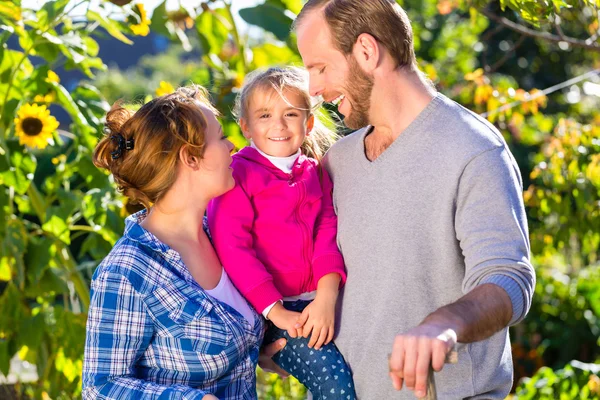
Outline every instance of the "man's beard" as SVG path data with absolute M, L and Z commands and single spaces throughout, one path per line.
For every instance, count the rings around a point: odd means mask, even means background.
M 346 86 L 347 95 L 345 99 L 350 101 L 351 111 L 350 115 L 344 118 L 343 122 L 349 129 L 358 129 L 363 127 L 369 125 L 369 121 L 370 101 L 374 83 L 374 79 L 361 69 L 353 55 L 349 56 L 349 75 Z

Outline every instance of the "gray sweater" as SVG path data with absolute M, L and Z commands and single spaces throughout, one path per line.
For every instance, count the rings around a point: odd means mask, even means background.
M 522 198 L 522 181 L 517 165 L 500 133 L 488 122 L 439 93 L 410 126 L 372 163 L 365 157 L 364 140 L 369 128 L 362 129 L 342 139 L 331 148 L 324 161 L 334 183 L 334 203 L 338 217 L 338 243 L 347 265 L 348 279 L 338 302 L 338 335 L 335 341 L 353 371 L 358 397 L 362 399 L 415 399 L 414 395 L 406 389 L 396 393 L 389 378 L 387 361 L 395 335 L 418 325 L 429 313 L 456 300 L 480 284 L 493 283 L 505 289 L 513 303 L 512 325 L 521 321 L 529 309 L 535 282 L 535 274 L 529 259 L 528 229 Z M 439 399 L 504 399 L 511 388 L 513 372 L 509 337 L 507 327 L 486 340 L 459 347 L 459 364 L 446 366 L 436 377 Z

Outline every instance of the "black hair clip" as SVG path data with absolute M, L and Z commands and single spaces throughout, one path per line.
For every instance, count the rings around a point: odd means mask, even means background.
M 111 154 L 113 160 L 121 157 L 123 153 L 123 150 L 132 150 L 134 147 L 134 139 L 126 139 L 119 133 L 115 133 L 117 134 L 112 134 L 111 139 L 112 141 L 116 142 L 117 148 Z

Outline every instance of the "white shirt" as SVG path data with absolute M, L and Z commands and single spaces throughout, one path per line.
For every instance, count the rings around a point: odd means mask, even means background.
M 237 311 L 253 326 L 255 322 L 254 315 L 249 305 L 231 282 L 225 270 L 222 269 L 221 279 L 215 288 L 210 290 L 206 290 L 207 293 L 214 298 L 229 305 Z

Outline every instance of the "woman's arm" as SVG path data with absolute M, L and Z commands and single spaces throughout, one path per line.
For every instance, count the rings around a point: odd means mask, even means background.
M 83 388 L 82 395 L 84 400 L 101 399 L 107 400 L 111 399 L 140 398 L 148 399 L 171 398 L 190 400 L 205 399 L 206 392 L 182 385 L 165 386 L 135 378 L 136 363 L 149 345 L 154 330 L 153 323 L 139 295 L 128 280 L 123 275 L 112 272 L 103 272 L 97 276 L 92 283 L 92 292 L 87 325 L 85 351 L 83 369 Z

